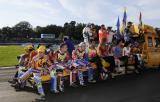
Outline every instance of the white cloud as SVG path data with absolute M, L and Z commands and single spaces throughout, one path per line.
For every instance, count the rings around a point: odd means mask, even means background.
M 57 9 L 57 5 L 54 5 L 54 3 L 45 1 L 45 0 L 42 1 L 38 0 L 25 0 L 27 1 L 21 0 L 11 0 L 13 1 L 7 0 L 0 0 L 0 12 L 1 20 L 0 18 L 1 23 L 0 27 L 5 26 L 12 26 L 19 22 L 20 21 L 25 20 L 30 22 L 34 25 L 45 25 L 50 24 L 50 22 L 54 23 L 55 22 L 51 22 L 54 21 L 58 20 L 55 18 L 59 18 L 61 17 L 57 17 L 60 11 L 60 9 Z M 51 21 L 49 21 L 50 19 Z
M 142 11 L 143 21 L 146 23 L 152 24 L 152 25 L 160 27 L 160 6 L 159 8 L 160 1 L 158 0 L 118 0 L 67 0 L 18 0 L 0 0 L 0 18 L 1 16 L 0 23 L 1 21 L 0 27 L 7 25 L 12 26 L 18 22 L 24 20 L 31 22 L 34 26 L 39 25 L 44 26 L 48 24 L 58 24 L 62 25 L 66 22 L 73 20 L 84 23 L 92 22 L 98 24 L 104 24 L 108 25 L 115 26 L 118 17 L 119 15 L 121 20 L 123 16 L 123 7 L 126 6 L 127 10 L 128 20 L 130 20 L 136 23 L 138 23 L 139 12 Z
M 107 19 L 109 19 L 109 21 L 112 17 L 113 19 L 112 13 L 114 16 L 114 12 L 110 12 L 112 8 L 111 6 L 110 8 L 111 3 L 110 2 L 106 2 L 106 0 L 101 0 L 101 2 L 97 2 L 97 0 L 88 0 L 84 1 L 80 0 L 59 0 L 59 1 L 63 7 L 64 8 L 70 12 L 71 14 L 72 15 L 77 17 L 81 20 L 78 21 L 82 21 L 86 23 L 89 22 L 95 22 L 99 24 L 106 23 L 107 23 Z

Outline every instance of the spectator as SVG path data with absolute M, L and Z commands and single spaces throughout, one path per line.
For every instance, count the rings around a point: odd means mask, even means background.
M 107 40 L 109 44 L 112 44 L 112 42 L 114 34 L 112 30 L 112 27 L 109 27 L 107 28 L 108 32 L 108 39 Z
M 101 43 L 103 38 L 105 38 L 107 43 L 107 39 L 108 34 L 106 29 L 105 26 L 106 25 L 101 25 L 101 27 L 99 31 L 99 43 Z
M 84 42 L 85 42 L 88 48 L 89 45 L 89 39 L 92 38 L 92 34 L 90 24 L 87 24 L 85 28 L 84 28 L 82 33 L 83 33 Z
M 123 56 L 130 57 L 131 53 L 131 44 L 130 43 L 126 43 L 124 48 L 123 49 Z
M 71 56 L 72 54 L 73 49 L 74 51 L 74 45 L 71 39 L 69 38 L 64 38 L 64 41 L 67 46 L 69 55 Z
M 115 63 L 114 58 L 115 57 L 107 55 L 109 54 L 109 46 L 106 46 L 106 38 L 103 38 L 101 42 L 99 44 L 97 50 L 97 52 L 101 60 L 101 64 L 102 68 L 101 71 L 100 75 L 101 73 L 101 77 L 104 81 L 107 77 L 106 75 L 108 75 L 108 72 L 113 72 L 113 71 L 115 67 Z M 108 62 L 108 67 L 107 65 Z
M 125 66 L 125 72 L 127 72 L 128 68 L 128 57 L 122 55 L 123 48 L 122 47 L 122 42 L 120 41 L 118 42 L 117 43 L 117 44 L 115 48 L 114 49 L 114 54 L 115 60 L 118 65 L 118 71 L 120 71 L 120 72 L 124 70 L 120 67 L 120 62 L 123 61 Z
M 94 39 L 92 40 L 97 41 L 97 32 L 94 24 L 91 24 L 91 29 L 92 37 L 90 37 L 90 40 Z
M 125 27 L 124 38 L 125 42 L 130 42 L 131 41 L 131 37 L 132 33 L 130 30 L 131 26 L 132 26 L 132 22 L 128 22 L 127 25 L 126 29 Z

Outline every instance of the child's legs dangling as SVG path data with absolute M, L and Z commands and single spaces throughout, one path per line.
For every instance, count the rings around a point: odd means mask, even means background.
M 88 72 L 88 81 L 90 81 L 94 79 L 93 76 L 94 73 L 92 67 L 89 67 L 87 68 Z
M 64 86 L 62 78 L 63 74 L 63 70 L 60 70 L 56 73 L 58 73 L 58 79 L 57 77 L 58 82 L 59 90 L 63 92 L 64 90 Z
M 26 72 L 21 71 L 23 70 L 20 66 L 18 69 L 18 78 L 19 78 Z
M 83 77 L 82 66 L 79 66 L 78 71 L 78 76 L 80 83 L 80 85 L 84 85 L 84 81 Z
M 51 78 L 51 91 L 55 91 L 56 93 L 57 89 L 57 78 L 56 73 L 53 69 L 50 74 Z
M 76 82 L 76 73 L 77 75 L 76 67 L 75 69 L 74 67 L 70 73 L 70 85 L 71 85 Z
M 33 74 L 33 69 L 31 68 L 29 69 L 28 70 L 28 71 L 24 73 L 22 74 L 24 75 L 19 75 L 20 77 L 18 78 L 22 81 L 28 80 L 27 79 L 31 76 L 29 75 Z
M 29 71 L 23 72 L 20 68 L 18 71 L 18 83 L 21 83 L 21 88 L 22 88 L 26 85 L 26 81 L 33 73 L 33 69 L 31 68 L 29 69 L 27 70 Z
M 38 92 L 41 96 L 45 96 L 44 90 L 42 84 L 41 80 L 41 76 L 40 72 L 38 73 L 34 73 L 34 77 L 33 77 L 37 87 L 38 91 Z

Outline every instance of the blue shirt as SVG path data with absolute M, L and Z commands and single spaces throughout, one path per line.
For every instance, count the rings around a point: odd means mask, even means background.
M 74 50 L 74 46 L 71 40 L 69 39 L 65 41 L 66 45 L 67 45 L 69 54 L 71 55 L 73 50 Z
M 115 57 L 119 57 L 117 58 L 121 57 L 122 53 L 122 48 L 121 48 L 117 46 L 116 45 L 114 53 Z

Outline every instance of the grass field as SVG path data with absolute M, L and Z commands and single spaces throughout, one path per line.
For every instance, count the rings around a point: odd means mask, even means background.
M 16 58 L 17 56 L 23 53 L 23 47 L 21 46 L 16 45 L 13 45 L 9 46 L 0 46 L 0 67 L 12 66 L 17 64 L 18 62 Z

